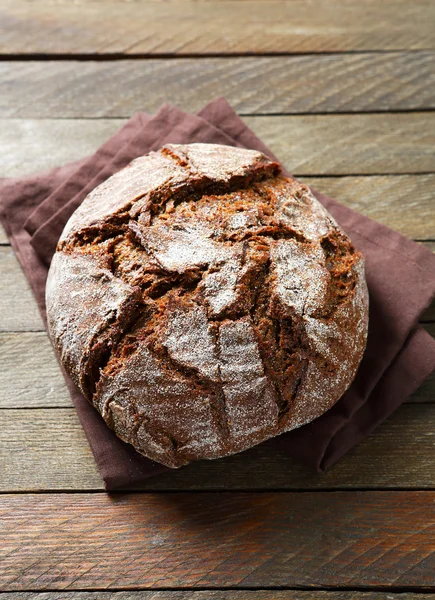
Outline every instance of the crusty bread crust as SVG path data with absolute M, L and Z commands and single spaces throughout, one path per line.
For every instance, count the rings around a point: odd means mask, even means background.
M 305 185 L 281 175 L 279 166 L 259 152 L 216 145 L 171 145 L 136 160 L 93 191 L 69 220 L 61 237 L 49 273 L 46 292 L 49 333 L 62 362 L 71 377 L 117 435 L 147 457 L 174 468 L 197 459 L 211 459 L 235 453 L 315 419 L 331 407 L 351 384 L 365 349 L 368 319 L 368 297 L 362 256 Z

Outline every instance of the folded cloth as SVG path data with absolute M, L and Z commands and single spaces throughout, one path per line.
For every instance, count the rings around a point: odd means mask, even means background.
M 370 321 L 367 348 L 356 377 L 348 391 L 327 413 L 305 426 L 276 438 L 277 444 L 285 451 L 320 471 L 326 470 L 395 410 L 423 381 L 435 368 L 435 340 L 417 324 L 419 316 L 435 296 L 435 258 L 428 250 L 385 227 L 314 191 L 317 197 L 342 226 L 366 259 L 366 272 L 370 295 Z M 67 220 L 91 190 L 136 157 L 169 143 L 209 142 L 257 149 L 276 159 L 222 98 L 209 104 L 195 116 L 165 104 L 154 117 L 139 112 L 135 115 L 92 156 L 38 175 L 19 179 L 4 179 L 0 181 L 0 218 L 37 300 L 42 316 L 45 322 L 44 290 L 48 267 L 58 239 Z M 117 438 L 65 374 L 70 393 L 89 441 L 107 490 L 130 486 L 168 469 L 141 456 L 130 446 Z

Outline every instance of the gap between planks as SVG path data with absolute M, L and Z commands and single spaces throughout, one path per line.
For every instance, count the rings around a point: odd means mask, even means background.
M 142 61 L 154 60 L 159 61 L 167 61 L 188 59 L 197 61 L 211 59 L 226 59 L 241 58 L 245 59 L 254 58 L 275 58 L 279 59 L 293 57 L 331 56 L 376 55 L 393 55 L 404 54 L 411 55 L 434 51 L 432 47 L 427 48 L 391 49 L 381 49 L 329 50 L 317 51 L 313 50 L 288 52 L 273 51 L 255 52 L 250 51 L 230 52 L 170 53 L 143 53 L 137 52 L 129 54 L 124 53 L 84 52 L 74 52 L 56 53 L 52 52 L 34 53 L 28 52 L 0 53 L 0 62 L 67 62 L 71 61 L 84 62 L 107 62 Z
M 36 588 L 21 592 L 5 592 L 0 590 L 0 599 L 5 600 L 59 600 L 107 600 L 135 600 L 139 598 L 145 600 L 228 600 L 233 598 L 247 600 L 271 600 L 271 592 L 273 592 L 273 600 L 311 600 L 319 598 L 327 600 L 433 600 L 435 594 L 427 593 L 427 588 L 416 588 L 412 586 L 388 586 L 388 593 L 383 586 L 332 586 L 334 587 L 312 585 L 308 586 L 265 586 L 243 586 L 238 587 L 228 586 L 224 588 L 216 586 L 197 586 L 193 588 L 189 586 L 159 586 L 151 590 L 136 586 L 124 587 L 120 586 L 112 587 L 112 591 L 107 591 L 106 587 L 84 588 L 74 588 L 74 591 L 63 591 L 63 588 L 52 588 L 48 591 L 41 591 Z
M 0 592 L 0 600 L 234 600 L 272 600 L 270 588 L 242 590 L 231 589 L 205 590 L 201 591 L 183 588 L 153 591 L 126 589 L 118 588 L 118 591 L 108 591 L 78 590 L 71 592 L 54 591 L 48 592 Z M 273 589 L 273 600 L 431 600 L 435 599 L 435 594 L 404 592 L 379 592 L 353 589 L 328 591 L 323 588 L 315 588 L 311 587 L 310 590 L 294 588 L 284 590 L 280 588 Z

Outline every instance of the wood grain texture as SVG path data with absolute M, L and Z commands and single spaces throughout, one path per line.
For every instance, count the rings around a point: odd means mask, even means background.
M 302 181 L 327 195 L 337 199 L 343 204 L 393 229 L 410 238 L 418 240 L 435 239 L 435 174 L 427 175 L 373 176 L 354 177 L 350 176 L 338 177 L 301 177 Z
M 100 477 L 47 338 L 30 291 L 0 227 L 0 398 L 0 493 L 0 564 L 0 600 L 269 600 L 435 600 L 435 376 L 369 438 L 324 476 L 315 475 L 277 450 L 272 441 L 240 455 L 219 461 L 199 463 L 148 481 L 142 488 L 148 493 L 103 495 Z M 29 56 L 119 58 L 153 54 L 151 60 L 15 62 L 0 62 L 0 142 L 6 150 L 0 159 L 0 175 L 23 175 L 92 153 L 135 110 L 155 111 L 164 99 L 190 111 L 223 93 L 290 168 L 320 190 L 417 240 L 434 240 L 435 113 L 417 112 L 435 107 L 435 4 L 428 0 L 338 1 L 272 0 L 126 0 L 3 0 L 0 7 L 0 53 Z M 435 303 L 422 318 L 435 321 Z M 294 56 L 260 56 L 261 52 L 290 54 Z M 229 56 L 249 52 L 258 56 Z M 343 590 L 318 592 L 339 586 Z M 434 323 L 426 326 L 435 335 Z M 435 251 L 435 242 L 425 244 Z
M 1 600 L 434 600 L 435 594 L 378 592 L 336 591 L 329 592 L 325 591 L 279 590 L 245 590 L 169 591 L 145 591 L 99 592 L 43 592 L 39 593 L 29 592 L 7 592 L 0 595 Z
M 43 332 L 29 332 L 25 333 L 0 333 L 0 363 L 2 367 L 0 371 L 0 408 L 12 408 L 71 407 L 72 403 L 62 374 L 47 334 Z
M 23 408 L 72 407 L 71 401 L 62 375 L 46 332 L 21 332 L 9 333 L 0 333 L 0 363 L 3 367 L 0 371 L 0 408 Z M 408 401 L 415 403 L 435 403 L 435 373 L 421 387 Z M 434 324 L 426 324 L 426 328 L 435 336 Z
M 295 175 L 346 175 L 395 174 L 435 172 L 435 112 L 415 113 L 335 115 L 262 116 L 245 117 L 245 121 Z M 9 150 L 0 157 L 0 176 L 17 176 L 47 168 L 82 157 L 93 151 L 126 121 L 118 119 L 28 119 L 0 119 L 0 144 Z M 26 159 L 23 165 L 23 155 Z
M 29 285 L 22 271 L 11 247 L 5 247 L 0 247 L 0 271 L 2 284 L 0 288 L 0 331 L 21 330 L 43 330 L 43 323 Z
M 67 0 L 38 3 L 20 0 L 3 0 L 0 14 L 0 52 L 7 54 L 121 54 L 170 55 L 203 54 L 333 52 L 367 50 L 410 50 L 435 48 L 435 35 L 433 25 L 435 10 L 433 3 L 426 0 L 387 0 L 383 2 L 348 0 L 339 3 L 332 0 L 320 0 L 314 3 L 299 0 L 239 1 L 235 0 L 146 2 L 134 2 L 134 8 L 127 2 L 111 1 L 101 11 L 101 4 L 81 1 L 76 5 Z
M 347 206 L 393 229 L 410 238 L 417 240 L 435 239 L 435 216 L 434 205 L 435 173 L 426 175 L 407 175 L 323 177 L 319 178 L 306 176 L 299 177 L 302 181 L 327 195 L 334 197 Z M 5 231 L 0 224 L 0 245 L 8 245 L 8 240 Z
M 11 247 L 0 247 L 0 272 L 2 276 L 3 285 L 0 288 L 0 332 L 29 331 L 44 331 L 44 326 L 31 290 L 29 285 Z M 435 321 L 435 300 L 430 307 L 421 315 L 421 322 L 430 322 Z M 430 242 L 422 244 L 428 247 L 435 252 L 435 245 Z
M 15 119 L 8 121 L 0 121 L 0 143 L 3 148 L 7 148 L 7 152 L 3 153 L 0 159 L 0 177 L 19 177 L 54 167 L 86 156 L 92 153 L 112 135 L 116 132 L 125 121 L 121 120 L 84 120 L 80 121 L 70 120 L 35 120 Z
M 314 55 L 307 56 L 129 60 L 97 62 L 58 61 L 0 62 L 0 79 L 2 83 L 2 94 L 0 98 L 0 117 L 50 118 L 117 117 L 128 117 L 136 111 L 155 112 L 165 100 L 189 112 L 196 111 L 213 98 L 224 95 L 239 114 L 316 113 L 416 110 L 435 108 L 435 53 L 430 51 L 411 52 Z
M 350 586 L 386 588 L 402 585 L 410 591 L 423 588 L 427 592 L 435 589 L 435 492 L 385 492 L 221 494 L 118 494 L 34 495 L 3 496 L 0 500 L 0 508 L 3 519 L 3 541 L 0 551 L 0 586 L 4 591 L 22 590 L 109 589 L 115 587 L 133 588 L 196 587 Z
M 431 404 L 409 404 L 403 406 L 371 436 L 354 449 L 327 473 L 320 475 L 295 461 L 278 449 L 272 440 L 243 453 L 219 460 L 198 462 L 150 479 L 136 487 L 143 490 L 212 490 L 301 489 L 371 489 L 376 488 L 435 489 L 435 465 L 433 460 L 435 449 L 435 406 Z M 74 409 L 0 409 L 0 463 L 1 469 L 0 492 L 18 492 L 44 490 L 102 490 L 103 487 L 86 439 Z
M 77 416 L 75 409 L 37 410 L 0 410 L 0 466 L 3 482 L 9 481 L 15 491 L 30 490 L 35 491 L 51 489 L 74 489 L 68 482 L 78 482 L 78 489 L 102 489 L 102 485 L 93 456 Z M 6 484 L 0 491 L 8 491 Z M 17 487 L 11 482 L 15 479 L 18 483 Z
M 9 247 L 0 247 L 0 270 L 3 285 L 0 288 L 0 331 L 42 331 L 44 328 L 36 303 L 29 285 L 14 254 L 13 250 Z M 421 321 L 435 321 L 435 300 L 422 316 Z M 435 252 L 435 244 L 429 242 L 423 244 Z
M 245 121 L 295 175 L 333 175 L 362 174 L 417 173 L 435 171 L 435 156 L 433 149 L 435 142 L 435 113 L 410 113 L 412 114 L 330 115 L 324 116 L 246 117 Z

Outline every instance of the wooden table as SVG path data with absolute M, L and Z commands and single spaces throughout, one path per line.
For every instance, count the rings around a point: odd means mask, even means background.
M 282 599 L 379 600 L 435 597 L 435 377 L 428 381 L 392 418 L 326 475 L 314 474 L 266 444 L 238 456 L 209 463 L 200 463 L 153 479 L 130 493 L 105 494 L 87 443 L 70 400 L 33 299 L 5 235 L 1 231 L 0 354 L 0 591 L 0 600 L 77 600 Z M 191 111 L 222 94 L 294 173 L 309 184 L 435 250 L 435 3 L 431 0 L 153 0 L 74 0 L 2 0 L 0 6 L 0 176 L 16 176 L 87 155 L 109 136 L 136 110 L 154 111 L 165 100 Z M 435 335 L 435 306 L 423 315 L 424 326 Z

